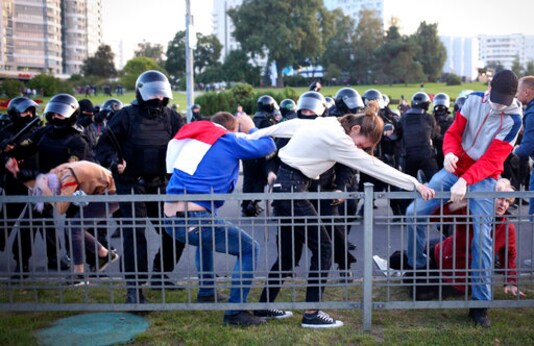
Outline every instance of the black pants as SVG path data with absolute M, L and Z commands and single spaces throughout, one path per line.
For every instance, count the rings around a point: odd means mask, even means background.
M 163 225 L 163 210 L 161 202 L 141 202 L 120 202 L 120 214 L 123 219 L 122 223 L 123 249 L 123 269 L 129 285 L 141 285 L 147 278 L 148 269 L 147 240 L 145 235 L 146 223 L 148 217 L 154 224 L 156 230 L 161 236 L 161 246 L 154 259 L 153 266 L 153 272 L 169 272 L 173 271 L 181 256 L 185 245 L 179 241 L 175 240 L 165 232 Z M 136 195 L 165 193 L 165 183 L 155 186 L 148 186 L 141 182 L 127 182 L 119 180 L 117 187 L 117 193 L 123 195 L 132 193 Z
M 58 255 L 60 250 L 58 246 L 56 226 L 54 220 L 53 210 L 50 205 L 46 205 L 42 213 L 39 213 L 32 210 L 32 205 L 28 204 L 25 211 L 20 220 L 18 227 L 18 232 L 15 237 L 12 247 L 13 254 L 16 262 L 21 266 L 28 266 L 30 257 L 32 256 L 34 239 L 38 231 L 41 233 L 45 242 L 47 259 L 49 265 L 57 265 L 58 261 Z M 14 222 L 12 226 L 16 226 Z
M 281 218 L 281 226 L 277 239 L 278 258 L 272 267 L 268 276 L 268 282 L 261 295 L 260 302 L 273 302 L 276 298 L 286 277 L 291 276 L 294 268 L 299 263 L 305 244 L 312 253 L 308 275 L 308 284 L 306 292 L 306 302 L 313 302 L 320 301 L 322 296 L 331 265 L 332 247 L 332 241 L 327 231 L 320 223 L 318 214 L 311 201 L 307 200 L 279 200 L 274 203 L 274 215 Z M 278 172 L 277 182 L 282 185 L 273 192 L 307 192 L 312 182 L 299 171 L 282 165 Z

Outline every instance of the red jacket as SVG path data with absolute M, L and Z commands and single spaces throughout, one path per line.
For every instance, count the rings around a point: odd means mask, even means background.
M 455 233 L 441 242 L 436 244 L 434 248 L 434 257 L 438 267 L 444 269 L 442 275 L 455 277 L 443 280 L 450 282 L 459 283 L 453 287 L 460 291 L 465 292 L 465 278 L 469 276 L 468 269 L 471 262 L 471 255 L 467 260 L 467 253 L 471 254 L 471 242 L 473 236 L 470 225 L 466 225 L 467 218 L 462 216 L 468 215 L 466 207 L 456 211 L 450 211 L 448 203 L 443 209 L 443 216 L 448 216 L 444 219 L 439 218 L 441 222 L 455 223 Z M 500 263 L 502 269 L 510 271 L 505 272 L 507 282 L 514 283 L 517 281 L 516 266 L 516 239 L 515 226 L 508 221 L 505 217 L 496 217 L 495 222 L 495 232 L 493 236 L 494 242 L 494 252 L 499 261 L 494 263 Z M 441 215 L 441 210 L 438 208 L 433 215 Z M 455 272 L 445 270 L 454 268 Z M 469 236 L 469 245 L 465 244 Z M 467 230 L 465 226 L 469 226 Z M 469 232 L 468 236 L 465 232 Z

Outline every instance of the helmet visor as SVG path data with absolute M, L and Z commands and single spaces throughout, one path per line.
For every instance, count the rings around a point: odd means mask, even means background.
M 363 100 L 359 97 L 353 96 L 347 96 L 342 99 L 347 107 L 351 112 L 355 112 L 362 108 L 364 108 Z
M 143 100 L 146 101 L 160 97 L 171 99 L 173 99 L 172 91 L 169 83 L 165 81 L 152 81 L 154 82 L 144 83 L 138 87 L 138 91 L 139 91 Z
M 326 105 L 321 100 L 311 97 L 303 97 L 298 100 L 297 109 L 297 111 L 304 110 L 302 109 L 307 109 L 312 111 L 318 116 L 322 116 L 324 113 L 326 109 Z
M 74 113 L 76 110 L 75 106 L 70 104 L 58 102 L 49 102 L 45 108 L 44 113 L 56 113 L 61 115 L 66 118 L 70 118 Z

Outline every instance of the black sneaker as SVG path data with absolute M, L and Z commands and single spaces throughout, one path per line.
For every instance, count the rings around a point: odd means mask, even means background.
M 66 281 L 66 285 L 72 287 L 77 287 L 89 285 L 89 283 L 83 274 L 74 274 Z
M 343 321 L 335 320 L 328 315 L 324 312 L 318 310 L 318 311 L 312 314 L 304 314 L 302 321 L 301 326 L 305 328 L 312 328 L 316 329 L 323 328 L 335 328 L 343 326 Z
M 127 292 L 127 296 L 125 302 L 127 304 L 143 304 L 147 303 L 147 301 L 141 289 L 128 289 Z
M 111 264 L 115 262 L 119 259 L 120 256 L 118 254 L 115 250 L 110 250 L 106 256 L 98 258 L 98 265 L 97 270 L 99 271 L 103 271 Z
M 237 325 L 241 326 L 260 325 L 266 323 L 266 320 L 263 318 L 257 317 L 248 311 L 242 311 L 237 314 L 233 315 L 224 315 L 223 323 L 227 325 Z
M 293 314 L 291 311 L 287 311 L 276 309 L 269 309 L 265 310 L 255 310 L 254 312 L 254 316 L 263 318 L 268 319 L 284 319 L 293 316 Z
M 215 295 L 207 296 L 197 296 L 197 303 L 207 303 L 224 302 L 228 301 L 229 297 L 226 295 L 218 292 L 217 291 Z
M 469 311 L 469 316 L 475 323 L 475 325 L 480 326 L 484 328 L 488 328 L 492 325 L 488 317 L 487 310 L 486 308 L 471 308 Z

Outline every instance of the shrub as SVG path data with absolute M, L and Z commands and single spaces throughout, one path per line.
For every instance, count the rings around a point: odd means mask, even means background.
M 461 85 L 461 79 L 460 77 L 452 73 L 448 75 L 446 79 L 446 85 Z
M 0 90 L 1 90 L 0 94 L 4 93 L 7 97 L 11 98 L 16 97 L 21 95 L 21 92 L 25 87 L 24 83 L 16 79 L 7 79 L 2 82 Z

